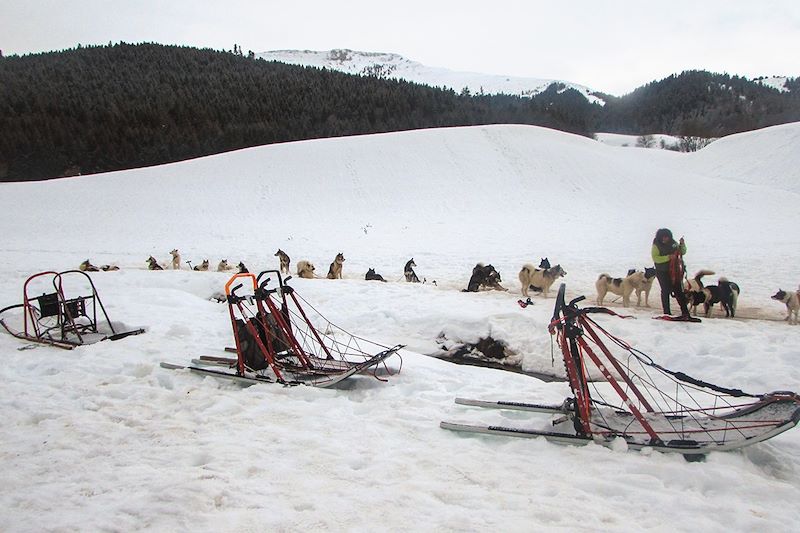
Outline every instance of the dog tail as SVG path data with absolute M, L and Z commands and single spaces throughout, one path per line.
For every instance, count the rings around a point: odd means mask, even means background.
M 613 278 L 608 274 L 607 273 L 603 273 L 598 276 L 597 281 L 600 281 L 605 278 L 608 281 L 606 282 L 611 282 Z

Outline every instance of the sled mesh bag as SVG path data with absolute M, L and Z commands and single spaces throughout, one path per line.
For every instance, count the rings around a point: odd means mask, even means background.
M 236 319 L 239 344 L 246 366 L 253 370 L 262 370 L 267 368 L 268 364 L 266 359 L 253 336 L 243 320 Z M 252 317 L 249 321 L 261 335 L 263 339 L 261 322 Z

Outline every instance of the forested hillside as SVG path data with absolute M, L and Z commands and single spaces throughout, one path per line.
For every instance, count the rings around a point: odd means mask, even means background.
M 647 85 L 621 98 L 603 95 L 607 105 L 590 104 L 582 94 L 557 83 L 533 97 L 473 94 L 372 76 L 356 76 L 333 71 L 266 61 L 240 53 L 153 44 L 122 44 L 86 47 L 58 52 L 0 58 L 0 181 L 34 180 L 160 164 L 257 145 L 305 139 L 438 127 L 504 123 L 533 124 L 585 135 L 598 131 L 639 134 L 660 133 L 714 137 L 775 124 L 800 120 L 800 92 L 797 79 L 789 80 L 785 93 L 742 78 L 699 72 L 687 72 Z

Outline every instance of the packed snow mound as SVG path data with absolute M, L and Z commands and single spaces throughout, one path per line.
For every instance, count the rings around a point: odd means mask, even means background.
M 800 194 L 800 122 L 796 122 L 729 136 L 715 141 L 703 149 L 686 157 L 682 168 L 711 177 L 769 187 Z
M 370 75 L 390 79 L 399 79 L 435 87 L 446 87 L 459 92 L 466 87 L 472 94 L 506 94 L 524 96 L 531 96 L 544 91 L 552 84 L 556 83 L 579 92 L 591 103 L 603 105 L 605 101 L 595 95 L 594 91 L 585 86 L 560 80 L 523 77 L 455 71 L 439 67 L 430 67 L 408 59 L 398 54 L 355 51 L 346 49 L 334 49 L 327 51 L 293 50 L 279 50 L 260 53 L 256 56 L 267 60 L 299 65 L 330 69 L 357 75 Z

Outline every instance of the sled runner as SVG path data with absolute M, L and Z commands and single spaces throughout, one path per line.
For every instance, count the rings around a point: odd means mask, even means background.
M 192 360 L 192 367 L 162 362 L 161 367 L 173 369 L 187 368 L 196 373 L 235 381 L 242 384 L 262 382 L 276 382 L 286 384 L 302 384 L 320 387 L 332 386 L 353 375 L 369 372 L 378 379 L 384 381 L 377 372 L 382 362 L 387 373 L 391 374 L 384 361 L 402 349 L 402 345 L 388 347 L 353 335 L 336 326 L 326 319 L 288 285 L 278 270 L 269 270 L 258 274 L 244 273 L 233 275 L 225 285 L 225 292 L 234 339 L 236 358 L 203 356 Z M 246 295 L 236 294 L 246 283 L 252 286 Z M 272 279 L 270 274 L 277 278 L 276 288 L 268 288 Z
M 92 280 L 88 274 L 79 270 L 70 270 L 61 272 L 47 271 L 32 275 L 26 281 L 23 287 L 23 303 L 6 307 L 0 311 L 0 315 L 18 308 L 22 310 L 20 331 L 7 324 L 7 317 L 0 320 L 0 324 L 9 333 L 19 339 L 46 344 L 65 349 L 72 349 L 78 346 L 106 340 L 118 340 L 128 336 L 143 333 L 144 329 L 122 331 L 111 322 Z M 43 285 L 47 291 L 36 297 L 30 296 L 34 285 L 40 290 Z M 79 282 L 71 283 L 76 279 L 83 282 L 83 293 Z
M 593 442 L 608 446 L 621 438 L 630 449 L 652 448 L 659 451 L 684 454 L 688 458 L 699 457 L 712 451 L 732 450 L 766 440 L 794 427 L 800 420 L 800 395 L 782 391 L 763 394 L 750 394 L 737 389 L 724 388 L 660 366 L 647 355 L 607 331 L 591 318 L 592 314 L 619 315 L 603 307 L 578 308 L 577 304 L 584 296 L 565 304 L 565 285 L 561 284 L 549 330 L 555 336 L 560 347 L 573 396 L 559 405 L 551 406 L 511 402 L 456 399 L 457 404 L 484 408 L 520 410 L 555 415 L 550 427 L 522 428 L 449 422 L 441 422 L 441 428 L 459 431 L 521 437 L 542 437 L 559 443 L 582 444 Z M 590 368 L 598 381 L 589 381 Z

